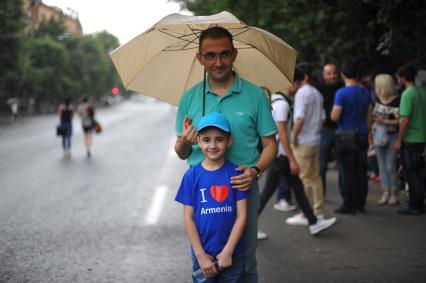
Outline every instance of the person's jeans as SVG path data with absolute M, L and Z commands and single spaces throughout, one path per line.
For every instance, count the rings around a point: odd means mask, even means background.
M 389 135 L 390 140 L 386 146 L 375 146 L 376 155 L 379 167 L 381 186 L 384 191 L 390 191 L 396 193 L 398 187 L 397 168 L 397 155 L 393 147 L 397 137 L 396 133 Z
M 217 276 L 208 279 L 203 282 L 207 283 L 212 283 L 219 282 L 230 283 L 241 282 L 241 278 L 244 268 L 244 259 L 242 255 L 233 255 L 232 260 L 232 265 L 229 267 L 220 271 Z M 200 268 L 197 258 L 192 253 L 192 262 L 193 272 Z M 198 283 L 194 278 L 193 281 L 194 283 Z
M 409 187 L 409 208 L 423 212 L 425 208 L 424 199 L 425 190 L 424 186 L 423 173 L 423 169 L 425 165 L 423 154 L 425 146 L 425 143 L 414 143 L 402 142 L 402 158 L 404 174 Z
M 273 194 L 281 178 L 285 184 L 288 184 L 287 188 L 292 189 L 296 200 L 297 204 L 308 220 L 310 224 L 315 224 L 317 221 L 317 219 L 313 212 L 312 208 L 305 194 L 303 185 L 298 175 L 293 175 L 291 172 L 288 157 L 281 155 L 272 163 L 265 176 L 266 180 L 260 197 L 261 201 L 261 206 L 259 211 L 259 215 L 260 214 L 268 200 Z
M 289 203 L 291 203 L 292 197 L 291 191 L 288 187 L 288 186 L 289 185 L 282 181 L 280 181 L 276 189 L 276 201 L 278 202 L 282 199 L 286 200 Z M 262 207 L 262 202 L 261 205 Z
M 258 283 L 257 264 L 255 253 L 257 247 L 258 213 L 260 205 L 259 193 L 258 182 L 253 182 L 249 191 L 248 201 L 247 216 L 247 221 L 245 231 L 242 236 L 244 244 L 244 249 L 243 253 L 244 259 L 244 271 L 242 279 L 242 282 L 251 283 Z
M 62 137 L 62 145 L 64 150 L 68 150 L 71 148 L 71 144 L 72 128 L 72 124 L 70 123 L 62 123 L 62 127 L 63 125 L 65 128 L 65 133 Z
M 341 150 L 338 143 L 336 144 L 336 148 L 339 170 L 342 174 L 343 186 L 339 189 L 343 200 L 343 207 L 352 210 L 363 210 L 365 206 L 368 190 L 367 163 L 368 137 L 367 135 L 358 134 L 357 137 L 358 150 L 346 151 Z

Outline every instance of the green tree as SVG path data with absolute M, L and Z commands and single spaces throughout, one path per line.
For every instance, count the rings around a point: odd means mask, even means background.
M 20 70 L 22 61 L 21 60 L 21 52 L 22 44 L 21 37 L 23 29 L 22 14 L 22 0 L 3 0 L 0 6 L 0 84 L 0 101 L 8 97 L 15 96 L 19 85 Z
M 64 38 L 65 34 L 65 28 L 64 23 L 62 19 L 56 19 L 53 17 L 48 20 L 44 19 L 42 21 L 34 33 L 34 37 L 37 38 L 43 37 L 47 37 L 60 40 L 60 39 Z

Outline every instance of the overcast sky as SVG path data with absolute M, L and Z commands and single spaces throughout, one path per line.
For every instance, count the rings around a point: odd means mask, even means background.
M 67 7 L 77 12 L 85 34 L 101 31 L 105 30 L 119 38 L 121 44 L 125 43 L 134 37 L 145 31 L 165 16 L 172 13 L 187 13 L 179 10 L 179 5 L 175 3 L 171 3 L 166 0 L 121 0 L 117 1 L 97 0 L 42 0 L 45 4 L 58 7 L 67 12 Z

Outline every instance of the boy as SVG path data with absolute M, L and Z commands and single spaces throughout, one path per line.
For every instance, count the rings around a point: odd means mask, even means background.
M 225 153 L 232 143 L 229 122 L 221 113 L 212 112 L 205 115 L 200 121 L 197 128 L 198 144 L 204 156 L 204 161 L 192 167 L 185 173 L 175 200 L 184 204 L 184 222 L 186 231 L 192 247 L 193 269 L 194 271 L 200 268 L 206 277 L 215 277 L 211 282 L 237 282 L 243 271 L 244 263 L 242 256 L 242 243 L 240 239 L 245 229 L 247 214 L 247 192 L 232 189 L 230 178 L 238 174 L 236 170 L 237 166 L 225 160 Z M 217 259 L 218 268 L 213 264 Z

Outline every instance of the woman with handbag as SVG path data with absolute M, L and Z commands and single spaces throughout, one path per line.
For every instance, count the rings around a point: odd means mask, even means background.
M 72 129 L 72 121 L 74 110 L 70 97 L 66 97 L 63 101 L 59 106 L 58 111 L 60 120 L 60 124 L 58 128 L 59 133 L 62 137 L 62 144 L 64 152 L 64 156 L 70 156 Z
M 368 136 L 372 107 L 372 98 L 370 92 L 359 85 L 358 80 L 358 72 L 353 64 L 346 63 L 341 66 L 341 76 L 346 86 L 337 91 L 335 96 L 334 103 L 331 113 L 331 119 L 337 123 L 338 127 L 335 133 L 336 141 L 336 154 L 340 173 L 343 180 L 343 185 L 340 192 L 344 203 L 334 211 L 337 213 L 346 214 L 354 214 L 357 212 L 365 212 L 365 206 L 368 189 L 367 164 Z
M 377 98 L 373 112 L 373 116 L 374 122 L 372 132 L 374 145 L 375 145 L 378 162 L 381 181 L 381 185 L 383 192 L 381 197 L 377 204 L 382 205 L 388 204 L 391 205 L 396 205 L 398 201 L 397 155 L 393 148 L 394 143 L 396 142 L 399 122 L 399 112 L 400 98 L 397 94 L 393 78 L 387 74 L 381 74 L 376 76 L 375 81 L 375 91 Z

